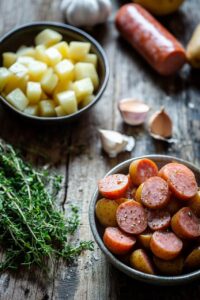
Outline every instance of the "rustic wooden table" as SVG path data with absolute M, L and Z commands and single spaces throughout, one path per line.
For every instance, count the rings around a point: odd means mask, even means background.
M 110 65 L 110 77 L 108 86 L 100 102 L 79 121 L 69 126 L 65 125 L 59 128 L 38 128 L 34 126 L 21 124 L 4 111 L 0 110 L 0 137 L 22 148 L 27 159 L 31 159 L 35 163 L 44 164 L 48 163 L 51 169 L 64 176 L 63 187 L 59 195 L 58 206 L 65 202 L 65 207 L 70 203 L 75 203 L 80 207 L 81 217 L 81 226 L 77 236 L 86 239 L 92 239 L 91 233 L 88 222 L 88 206 L 97 181 L 101 177 L 112 167 L 118 163 L 131 157 L 153 153 L 162 153 L 184 158 L 198 165 L 200 164 L 200 94 L 199 71 L 191 71 L 187 65 L 178 75 L 168 78 L 163 78 L 155 73 L 134 50 L 119 37 L 113 23 L 114 13 L 123 1 L 115 1 L 113 15 L 107 25 L 98 27 L 90 32 L 103 46 L 107 54 Z M 67 267 L 60 265 L 55 265 L 52 271 L 53 280 L 48 281 L 41 275 L 20 272 L 14 276 L 8 273 L 0 274 L 0 300 L 14 300 L 35 299 L 39 300 L 56 299 L 62 300 L 67 299 L 83 300 L 130 299 L 180 299 L 184 300 L 191 299 L 196 300 L 200 298 L 200 286 L 198 282 L 180 287 L 157 287 L 134 281 L 117 270 L 109 264 L 99 249 L 95 247 L 94 253 L 86 253 L 80 257 L 77 264 Z M 129 96 L 142 99 L 151 106 L 151 113 L 164 105 L 172 117 L 174 124 L 174 134 L 179 140 L 178 144 L 169 145 L 159 142 L 153 141 L 147 133 L 146 127 L 131 127 L 123 124 L 117 108 L 117 102 L 120 98 Z M 60 0 L 0 0 L 0 35 L 17 26 L 32 21 L 43 20 L 64 21 L 59 8 Z M 195 26 L 200 20 L 200 0 L 187 0 L 179 12 L 164 19 L 164 23 L 185 46 Z M 117 159 L 110 159 L 102 153 L 97 128 L 114 129 L 136 137 L 136 146 L 132 153 L 121 154 Z

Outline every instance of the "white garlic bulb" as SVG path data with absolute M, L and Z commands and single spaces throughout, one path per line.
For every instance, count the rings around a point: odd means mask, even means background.
M 111 1 L 109 0 L 63 0 L 61 4 L 61 10 L 63 11 L 67 21 L 72 25 L 77 26 L 93 26 L 97 24 L 102 23 L 106 21 L 111 12 Z

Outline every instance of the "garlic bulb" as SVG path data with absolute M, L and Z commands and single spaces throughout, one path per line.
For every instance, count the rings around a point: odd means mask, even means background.
M 133 137 L 127 136 L 115 131 L 109 130 L 103 130 L 101 129 L 99 130 L 101 142 L 102 143 L 102 147 L 104 150 L 109 156 L 110 157 L 115 157 L 121 152 L 127 151 L 131 152 L 135 145 L 135 140 Z
M 141 101 L 132 99 L 123 99 L 118 103 L 118 107 L 124 122 L 130 125 L 138 125 L 143 124 L 147 116 L 147 114 L 150 108 L 149 107 L 149 106 Z
M 106 21 L 111 12 L 111 1 L 109 0 L 63 0 L 61 4 L 61 9 L 64 13 L 67 21 L 72 25 L 77 26 L 93 26 L 97 24 L 102 23 Z
M 166 140 L 172 136 L 172 128 L 173 126 L 172 121 L 168 114 L 165 112 L 164 107 L 160 110 L 158 111 L 153 114 L 149 122 L 149 129 L 150 135 L 156 139 L 165 140 Z

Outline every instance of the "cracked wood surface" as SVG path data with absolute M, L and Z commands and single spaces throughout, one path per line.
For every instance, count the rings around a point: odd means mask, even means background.
M 199 72 L 190 70 L 187 65 L 178 75 L 167 78 L 160 78 L 130 46 L 119 37 L 113 23 L 114 13 L 119 5 L 125 2 L 115 0 L 113 4 L 113 13 L 108 24 L 100 26 L 89 32 L 102 44 L 108 56 L 110 67 L 110 75 L 108 87 L 99 103 L 76 123 L 69 125 L 64 125 L 58 128 L 54 127 L 39 128 L 32 125 L 25 126 L 0 108 L 0 116 L 1 121 L 0 132 L 0 137 L 22 149 L 26 159 L 41 165 L 48 164 L 53 171 L 63 175 L 63 184 L 58 199 L 58 207 L 64 206 L 67 212 L 68 205 L 73 202 L 79 206 L 81 217 L 81 226 L 75 238 L 92 239 L 88 221 L 88 206 L 97 182 L 109 169 L 118 163 L 133 156 L 155 153 L 168 154 L 186 159 L 198 165 L 200 164 L 200 111 Z M 196 282 L 180 287 L 157 287 L 134 281 L 111 266 L 96 245 L 94 253 L 87 252 L 81 256 L 76 264 L 66 267 L 61 262 L 54 265 L 51 271 L 51 280 L 45 279 L 38 269 L 37 273 L 19 271 L 15 274 L 3 273 L 0 277 L 0 300 L 46 300 L 50 299 L 61 300 L 100 300 L 131 299 L 142 300 L 147 299 L 195 300 L 200 298 L 200 284 Z M 123 124 L 117 109 L 117 102 L 121 97 L 131 97 L 142 99 L 151 106 L 151 114 L 163 105 L 172 117 L 174 124 L 174 134 L 179 140 L 178 144 L 168 145 L 153 141 L 147 133 L 146 126 L 138 127 L 131 127 Z M 19 25 L 32 21 L 46 20 L 63 21 L 62 15 L 59 8 L 60 0 L 0 0 L 0 33 L 2 34 Z M 186 1 L 179 12 L 171 16 L 164 18 L 163 23 L 186 45 L 196 24 L 200 21 L 199 0 Z M 118 130 L 126 134 L 136 136 L 136 146 L 131 154 L 125 153 L 121 154 L 115 159 L 110 159 L 101 152 L 97 129 L 100 128 Z

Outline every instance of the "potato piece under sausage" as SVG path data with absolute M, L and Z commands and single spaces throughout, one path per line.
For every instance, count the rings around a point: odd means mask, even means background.
M 196 238 L 200 236 L 200 221 L 195 215 L 192 210 L 188 207 L 184 207 L 181 209 L 172 217 L 171 222 L 171 226 L 173 231 L 181 238 L 188 239 L 192 239 Z
M 104 243 L 109 250 L 113 253 L 119 255 L 123 255 L 129 252 L 133 247 L 136 242 L 136 238 L 121 231 L 119 228 L 115 227 L 107 227 L 105 230 L 103 237 L 103 239 Z
M 96 204 L 95 210 L 96 216 L 99 221 L 102 225 L 106 227 L 111 226 L 117 226 L 116 216 L 116 212 L 119 205 L 114 201 L 116 200 L 105 199 L 107 198 L 103 198 L 99 200 L 98 200 Z
M 150 243 L 150 248 L 154 255 L 164 260 L 171 260 L 178 256 L 182 249 L 183 245 L 182 241 L 172 232 L 157 231 L 153 233 Z
M 197 217 L 200 217 L 200 191 L 198 191 L 196 195 L 190 199 L 188 201 L 188 205 L 192 210 Z
M 195 269 L 200 268 L 200 246 L 196 247 L 198 248 L 193 249 L 193 250 L 187 257 L 185 261 L 185 267 L 189 269 Z
M 183 268 L 184 264 L 184 260 L 182 256 L 180 256 L 174 259 L 169 261 L 163 260 L 155 256 L 153 258 L 154 263 L 157 268 L 162 274 L 169 275 L 178 275 L 182 273 Z
M 148 256 L 144 250 L 142 249 L 137 249 L 131 254 L 130 259 L 130 263 L 133 268 L 135 268 L 135 269 L 148 274 L 155 274 L 154 271 L 153 266 Z

